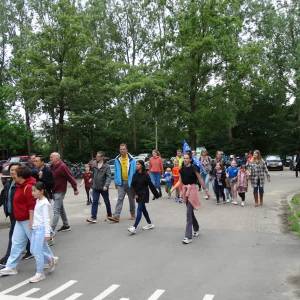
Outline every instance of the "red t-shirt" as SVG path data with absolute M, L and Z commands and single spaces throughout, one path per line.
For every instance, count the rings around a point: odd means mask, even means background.
M 89 182 L 92 177 L 92 172 L 84 172 L 83 175 L 84 183 L 86 188 L 91 188 L 92 186 L 92 182 L 93 181 Z
M 19 185 L 19 184 L 16 185 L 16 189 L 13 200 L 13 212 L 16 220 L 18 221 L 22 221 L 29 220 L 29 211 L 31 210 L 33 211 L 35 206 L 36 200 L 32 195 L 32 186 L 36 183 L 36 179 L 32 177 L 31 177 L 27 179 L 26 179 L 24 183 Z

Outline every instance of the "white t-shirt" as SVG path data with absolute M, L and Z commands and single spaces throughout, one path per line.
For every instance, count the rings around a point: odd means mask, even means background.
M 46 197 L 45 197 L 41 199 L 37 199 L 36 204 L 34 210 L 33 223 L 32 228 L 35 229 L 35 228 L 43 226 L 45 229 L 45 237 L 50 237 L 51 227 L 50 225 L 51 213 L 52 210 L 51 205 Z

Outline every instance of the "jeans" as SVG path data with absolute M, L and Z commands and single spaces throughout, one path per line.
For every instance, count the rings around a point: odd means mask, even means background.
M 21 259 L 22 253 L 25 249 L 28 242 L 28 238 L 30 241 L 31 235 L 31 231 L 29 227 L 29 220 L 25 220 L 27 221 L 16 221 L 12 237 L 12 243 L 10 255 L 7 261 L 6 266 L 8 268 L 12 269 L 16 268 L 16 267 Z
M 160 185 L 161 187 L 160 183 L 161 175 L 159 172 L 150 172 L 149 174 L 152 182 L 156 189 L 160 189 Z
M 187 208 L 187 215 L 186 213 L 187 218 L 187 222 L 186 226 L 185 237 L 189 239 L 192 239 L 192 230 L 194 229 L 195 233 L 197 231 L 199 231 L 199 225 L 196 218 L 194 214 L 194 209 L 190 202 L 188 200 L 186 204 Z
M 258 179 L 257 184 L 258 185 L 254 187 L 253 190 L 254 193 L 258 193 L 258 191 L 260 195 L 263 195 L 264 193 L 264 187 L 262 186 L 260 186 L 260 179 Z
M 119 218 L 122 210 L 124 199 L 127 193 L 129 201 L 130 208 L 130 212 L 133 217 L 135 214 L 135 204 L 134 193 L 132 189 L 128 186 L 128 181 L 122 181 L 122 186 L 117 186 L 118 194 L 118 198 L 115 210 L 115 212 L 114 216 Z
M 235 201 L 237 200 L 237 182 L 232 182 L 230 183 L 231 191 L 232 200 Z
M 224 187 L 223 185 L 219 185 L 218 182 L 215 182 L 214 187 L 215 187 L 215 191 L 217 202 L 218 204 L 221 196 L 222 198 L 224 203 L 225 200 Z
M 91 189 L 89 187 L 85 187 L 86 194 L 87 198 L 87 203 L 92 203 L 92 197 L 90 191 Z
M 264 188 L 258 185 L 259 186 L 254 187 L 253 190 L 254 193 L 258 193 L 258 191 L 260 195 L 264 194 Z
M 111 217 L 112 215 L 110 202 L 109 198 L 109 194 L 108 190 L 106 191 L 101 190 L 97 190 L 93 189 L 92 203 L 91 212 L 91 216 L 93 219 L 97 219 L 98 206 L 100 195 L 101 194 L 104 200 L 106 208 L 107 214 L 107 216 Z
M 64 196 L 65 198 L 65 193 L 54 193 L 53 195 L 54 201 L 54 205 L 53 209 L 54 213 L 52 223 L 52 227 L 51 225 L 53 232 L 54 232 L 59 220 L 60 215 L 61 216 L 63 224 L 63 225 L 67 226 L 69 225 L 66 213 L 63 202 Z
M 53 254 L 46 240 L 45 239 L 45 230 L 44 226 L 40 226 L 36 228 L 35 227 L 32 231 L 31 238 L 31 246 L 30 250 L 36 261 L 36 273 L 43 273 L 44 265 L 45 261 L 46 262 L 50 263 L 53 257 Z
M 205 186 L 209 191 L 209 187 L 210 177 L 209 173 L 205 173 L 207 174 L 201 174 L 205 184 Z
M 151 222 L 148 212 L 146 208 L 146 206 L 144 202 L 140 202 L 139 204 L 138 202 L 137 214 L 134 226 L 136 229 L 142 217 L 142 213 L 143 214 L 148 224 L 151 224 Z

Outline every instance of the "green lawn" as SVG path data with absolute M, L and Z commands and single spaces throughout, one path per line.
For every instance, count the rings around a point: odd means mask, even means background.
M 291 201 L 290 207 L 291 209 L 291 213 L 289 217 L 289 223 L 290 229 L 300 235 L 300 194 L 295 194 L 297 195 L 294 195 Z

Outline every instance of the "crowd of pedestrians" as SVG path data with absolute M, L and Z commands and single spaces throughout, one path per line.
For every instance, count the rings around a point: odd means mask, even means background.
M 129 220 L 133 220 L 133 225 L 127 229 L 134 236 L 143 215 L 147 223 L 142 229 L 147 230 L 155 228 L 147 209 L 150 197 L 149 188 L 153 195 L 153 200 L 163 197 L 161 182 L 165 182 L 166 195 L 171 199 L 175 193 L 174 201 L 178 203 L 186 203 L 186 226 L 185 233 L 182 243 L 187 244 L 192 243 L 192 238 L 199 236 L 199 225 L 194 213 L 200 206 L 199 190 L 204 191 L 204 199 L 209 200 L 214 198 L 209 192 L 210 186 L 215 194 L 216 204 L 229 204 L 238 205 L 240 197 L 240 204 L 244 208 L 249 181 L 253 187 L 254 207 L 262 206 L 263 202 L 265 178 L 270 179 L 267 167 L 258 150 L 248 153 L 239 168 L 235 157 L 231 157 L 229 166 L 226 167 L 221 150 L 216 152 L 215 158 L 210 157 L 207 150 L 203 150 L 200 156 L 196 155 L 195 151 L 185 151 L 177 150 L 174 160 L 174 166 L 163 168 L 163 161 L 158 150 L 153 150 L 147 171 L 144 161 L 135 159 L 128 151 L 126 143 L 119 146 L 119 154 L 114 161 L 114 179 L 112 176 L 110 167 L 105 161 L 105 153 L 101 151 L 97 152 L 95 159 L 86 165 L 80 186 L 84 186 L 86 194 L 86 204 L 91 206 L 91 214 L 85 221 L 90 224 L 96 224 L 101 195 L 106 207 L 106 221 L 110 223 L 119 223 L 126 194 L 129 202 Z M 62 160 L 59 153 L 53 152 L 50 156 L 50 166 L 46 165 L 44 157 L 32 155 L 29 165 L 25 166 L 18 163 L 12 163 L 9 168 L 10 177 L 6 182 L 1 193 L 0 203 L 4 208 L 5 215 L 10 218 L 10 227 L 6 252 L 0 260 L 0 276 L 17 274 L 17 265 L 22 258 L 34 257 L 36 262 L 36 272 L 29 282 L 36 282 L 45 279 L 46 270 L 53 272 L 58 261 L 58 257 L 54 255 L 49 246 L 53 244 L 57 232 L 63 232 L 71 230 L 64 204 L 64 199 L 69 181 L 75 196 L 79 194 L 77 182 L 66 165 Z M 117 192 L 117 198 L 114 214 L 111 207 L 109 190 L 113 178 Z M 62 221 L 62 225 L 58 230 L 57 227 L 60 217 Z

